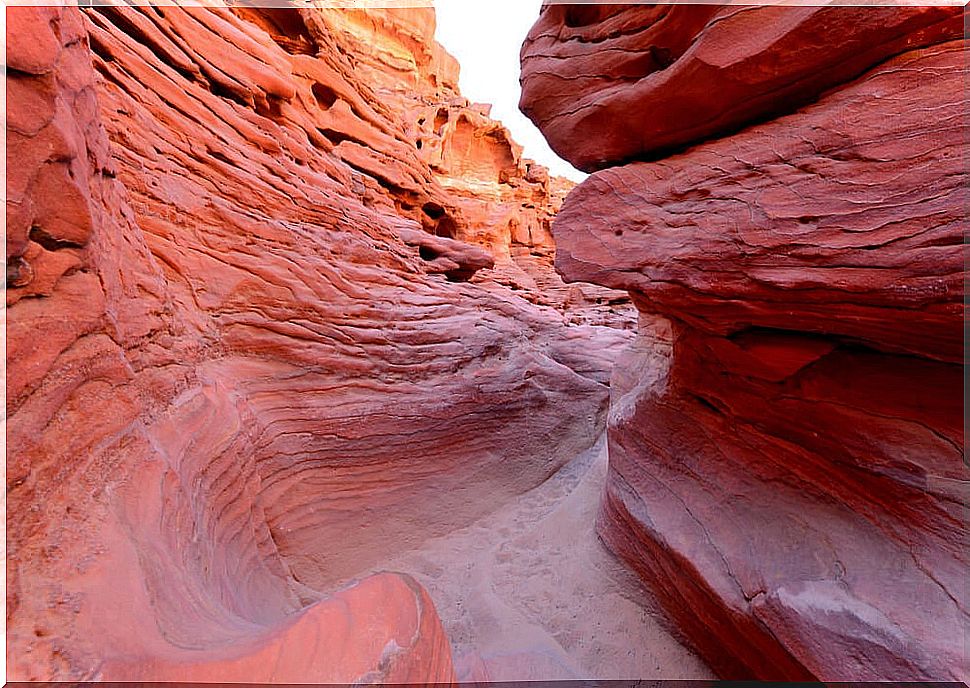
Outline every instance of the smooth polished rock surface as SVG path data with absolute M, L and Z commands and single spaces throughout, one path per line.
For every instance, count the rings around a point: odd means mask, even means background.
M 522 46 L 522 109 L 540 128 L 557 154 L 589 172 L 629 161 L 657 158 L 698 141 L 734 132 L 741 127 L 793 110 L 898 53 L 963 37 L 963 21 L 961 8 L 902 5 L 895 7 L 857 6 L 767 7 L 702 4 L 639 5 L 623 4 L 570 5 L 549 3 Z

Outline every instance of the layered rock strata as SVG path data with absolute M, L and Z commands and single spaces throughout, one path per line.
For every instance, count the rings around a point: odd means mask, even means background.
M 655 589 L 677 625 L 723 677 L 798 680 L 967 680 L 967 490 L 961 381 L 968 135 L 962 8 L 776 8 L 600 5 L 595 7 L 547 6 L 523 47 L 523 106 L 561 154 L 594 174 L 571 194 L 554 224 L 558 268 L 568 280 L 586 280 L 629 291 L 641 315 L 638 338 L 614 370 L 609 425 L 610 478 L 599 522 L 600 536 Z
M 434 236 L 441 220 L 461 205 L 418 154 L 401 111 L 377 95 L 351 51 L 356 39 L 321 10 L 111 7 L 8 8 L 7 475 L 8 676 L 17 680 L 107 680 L 447 683 L 453 679 L 450 650 L 428 594 L 407 577 L 392 573 L 354 581 L 383 556 L 465 522 L 539 483 L 595 438 L 605 414 L 609 360 L 628 335 L 615 327 L 569 327 L 563 312 L 538 306 L 494 282 L 468 283 L 494 256 L 458 238 Z M 430 10 L 402 11 L 398 24 L 424 26 L 434 21 Z
M 566 178 L 551 177 L 547 169 L 527 158 L 502 124 L 490 118 L 490 105 L 470 102 L 458 92 L 458 63 L 435 43 L 433 15 L 430 11 L 404 12 L 382 9 L 360 10 L 318 10 L 309 21 L 325 23 L 344 45 L 340 51 L 351 59 L 354 69 L 373 91 L 376 99 L 402 115 L 404 137 L 431 173 L 432 183 L 421 191 L 398 183 L 378 162 L 366 168 L 390 191 L 398 213 L 419 220 L 429 233 L 474 244 L 490 253 L 495 263 L 492 270 L 475 274 L 471 281 L 505 285 L 530 302 L 560 310 L 575 324 L 607 325 L 625 330 L 635 319 L 635 312 L 625 292 L 591 284 L 565 285 L 553 266 L 554 250 L 550 223 L 575 184 Z
M 448 193 L 438 205 L 433 198 L 411 198 L 398 193 L 397 206 L 402 213 L 417 212 L 434 234 L 481 245 L 500 260 L 509 260 L 517 248 L 552 257 L 551 221 L 573 184 L 564 178 L 551 178 L 544 167 L 522 157 L 522 150 L 502 124 L 489 118 L 490 105 L 469 102 L 458 90 L 459 64 L 434 41 L 433 11 L 374 10 L 320 10 L 315 16 L 341 35 L 346 54 L 351 55 L 355 69 L 381 102 L 400 114 L 406 138 L 417 157 L 430 169 L 433 182 Z

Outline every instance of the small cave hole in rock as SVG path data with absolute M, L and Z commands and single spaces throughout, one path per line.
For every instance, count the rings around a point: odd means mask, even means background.
M 325 110 L 329 109 L 335 104 L 338 99 L 338 95 L 332 88 L 320 83 L 314 83 L 311 89 L 313 95 L 320 107 Z
M 658 71 L 664 70 L 674 62 L 674 58 L 672 52 L 669 48 L 653 46 L 650 49 L 650 54 Z
M 433 261 L 439 257 L 439 254 L 433 249 L 424 245 L 419 247 L 419 256 L 424 260 L 429 261 Z
M 438 222 L 435 228 L 435 235 L 441 237 L 455 239 L 457 235 L 457 224 L 449 217 L 444 215 Z
M 445 212 L 443 207 L 436 203 L 432 202 L 427 202 L 422 207 L 423 212 L 431 218 L 437 220 L 443 217 Z
M 31 228 L 29 234 L 30 240 L 38 244 L 48 251 L 54 252 L 64 248 L 79 248 L 84 245 L 74 241 L 61 238 L 53 235 L 40 226 L 35 224 Z
M 327 128 L 318 127 L 317 131 L 336 146 L 345 141 L 353 141 L 352 137 L 342 132 Z
M 437 134 L 441 136 L 441 131 L 444 126 L 449 120 L 449 114 L 447 109 L 441 108 L 436 113 L 434 124 L 434 129 Z
M 6 265 L 6 288 L 20 288 L 29 285 L 33 278 L 33 270 L 29 263 L 21 256 L 15 256 L 8 259 Z

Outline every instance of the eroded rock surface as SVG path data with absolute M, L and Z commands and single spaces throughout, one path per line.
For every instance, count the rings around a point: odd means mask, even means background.
M 522 109 L 540 127 L 555 151 L 581 169 L 592 171 L 624 162 L 654 157 L 756 121 L 788 112 L 894 55 L 962 35 L 963 19 L 947 7 L 770 7 L 673 4 L 669 5 L 569 5 L 549 4 L 532 30 L 522 49 Z
M 392 10 L 327 10 L 316 13 L 310 21 L 325 20 L 342 38 L 343 52 L 351 57 L 354 70 L 372 88 L 377 100 L 403 115 L 403 136 L 430 172 L 432 181 L 418 189 L 399 181 L 400 176 L 386 169 L 387 158 L 366 168 L 391 192 L 397 212 L 420 222 L 429 233 L 480 246 L 494 257 L 494 269 L 474 275 L 474 282 L 492 282 L 508 286 L 526 300 L 562 311 L 572 323 L 629 327 L 636 314 L 625 293 L 590 284 L 566 286 L 553 268 L 554 248 L 550 223 L 575 184 L 564 178 L 550 176 L 546 168 L 526 158 L 505 127 L 489 117 L 490 105 L 470 102 L 457 90 L 458 64 L 433 41 L 434 28 L 431 11 L 403 12 Z M 347 152 L 346 144 L 338 144 L 338 152 Z
M 614 370 L 609 431 L 610 475 L 599 524 L 602 538 L 649 583 L 713 668 L 728 678 L 852 680 L 967 680 L 966 489 L 961 382 L 968 132 L 961 8 L 751 8 L 700 6 L 549 6 L 523 48 L 524 107 L 561 154 L 586 169 L 603 168 L 574 191 L 554 223 L 558 268 L 566 277 L 629 290 L 641 315 L 638 338 Z M 663 158 L 665 149 L 693 146 Z
M 569 325 L 570 313 L 523 298 L 484 275 L 498 241 L 478 241 L 464 208 L 476 200 L 449 190 L 416 147 L 411 115 L 385 96 L 355 51 L 362 40 L 340 13 L 301 9 L 8 8 L 8 182 L 7 303 L 8 671 L 17 680 L 105 679 L 194 681 L 447 683 L 453 679 L 450 650 L 428 594 L 404 575 L 383 574 L 353 583 L 384 556 L 461 525 L 538 484 L 597 437 L 607 405 L 606 370 L 630 334 L 620 328 Z M 399 54 L 403 73 L 454 87 L 454 62 L 428 38 L 432 10 L 404 10 L 387 22 L 382 10 L 355 16 L 388 27 L 384 42 L 417 46 Z

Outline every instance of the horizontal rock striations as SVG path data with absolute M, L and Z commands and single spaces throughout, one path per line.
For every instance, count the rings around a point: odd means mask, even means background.
M 523 105 L 560 153 L 585 169 L 600 169 L 570 195 L 554 224 L 558 268 L 565 277 L 628 290 L 641 314 L 637 341 L 623 355 L 613 375 L 609 424 L 610 478 L 599 522 L 600 536 L 653 587 L 679 627 L 723 677 L 786 680 L 967 680 L 966 486 L 961 385 L 968 135 L 962 12 L 959 8 L 754 8 L 699 6 L 548 6 L 523 47 Z
M 433 13 L 429 10 L 316 10 L 306 21 L 324 25 L 329 33 L 340 37 L 340 53 L 349 56 L 355 74 L 363 78 L 378 102 L 402 114 L 403 133 L 412 153 L 430 169 L 431 183 L 417 187 L 400 182 L 394 161 L 379 160 L 365 168 L 389 191 L 398 213 L 420 222 L 428 233 L 477 245 L 492 254 L 495 268 L 467 278 L 477 282 L 493 282 L 508 286 L 528 301 L 560 310 L 574 323 L 628 327 L 635 313 L 625 293 L 588 284 L 566 287 L 554 269 L 551 222 L 574 183 L 562 177 L 551 177 L 546 168 L 522 156 L 522 149 L 500 122 L 490 119 L 490 105 L 470 102 L 458 92 L 458 64 L 434 42 Z M 341 142 L 336 151 L 352 164 L 365 152 Z M 380 150 L 379 145 L 369 145 L 369 156 Z
M 449 683 L 453 678 L 450 651 L 429 596 L 407 577 L 390 573 L 355 581 L 383 556 L 466 522 L 542 481 L 598 434 L 607 404 L 606 372 L 628 333 L 614 327 L 570 326 L 563 311 L 537 305 L 493 281 L 478 279 L 495 260 L 494 243 L 479 242 L 462 208 L 473 202 L 443 185 L 415 145 L 411 115 L 377 89 L 379 65 L 354 56 L 360 36 L 325 10 L 303 10 L 98 6 L 8 9 L 7 474 L 8 504 L 8 674 L 15 680 L 72 680 Z M 414 9 L 389 20 L 363 13 L 387 27 L 388 45 L 413 44 L 415 53 L 397 53 L 404 73 L 453 88 L 457 67 L 429 37 L 433 12 Z

